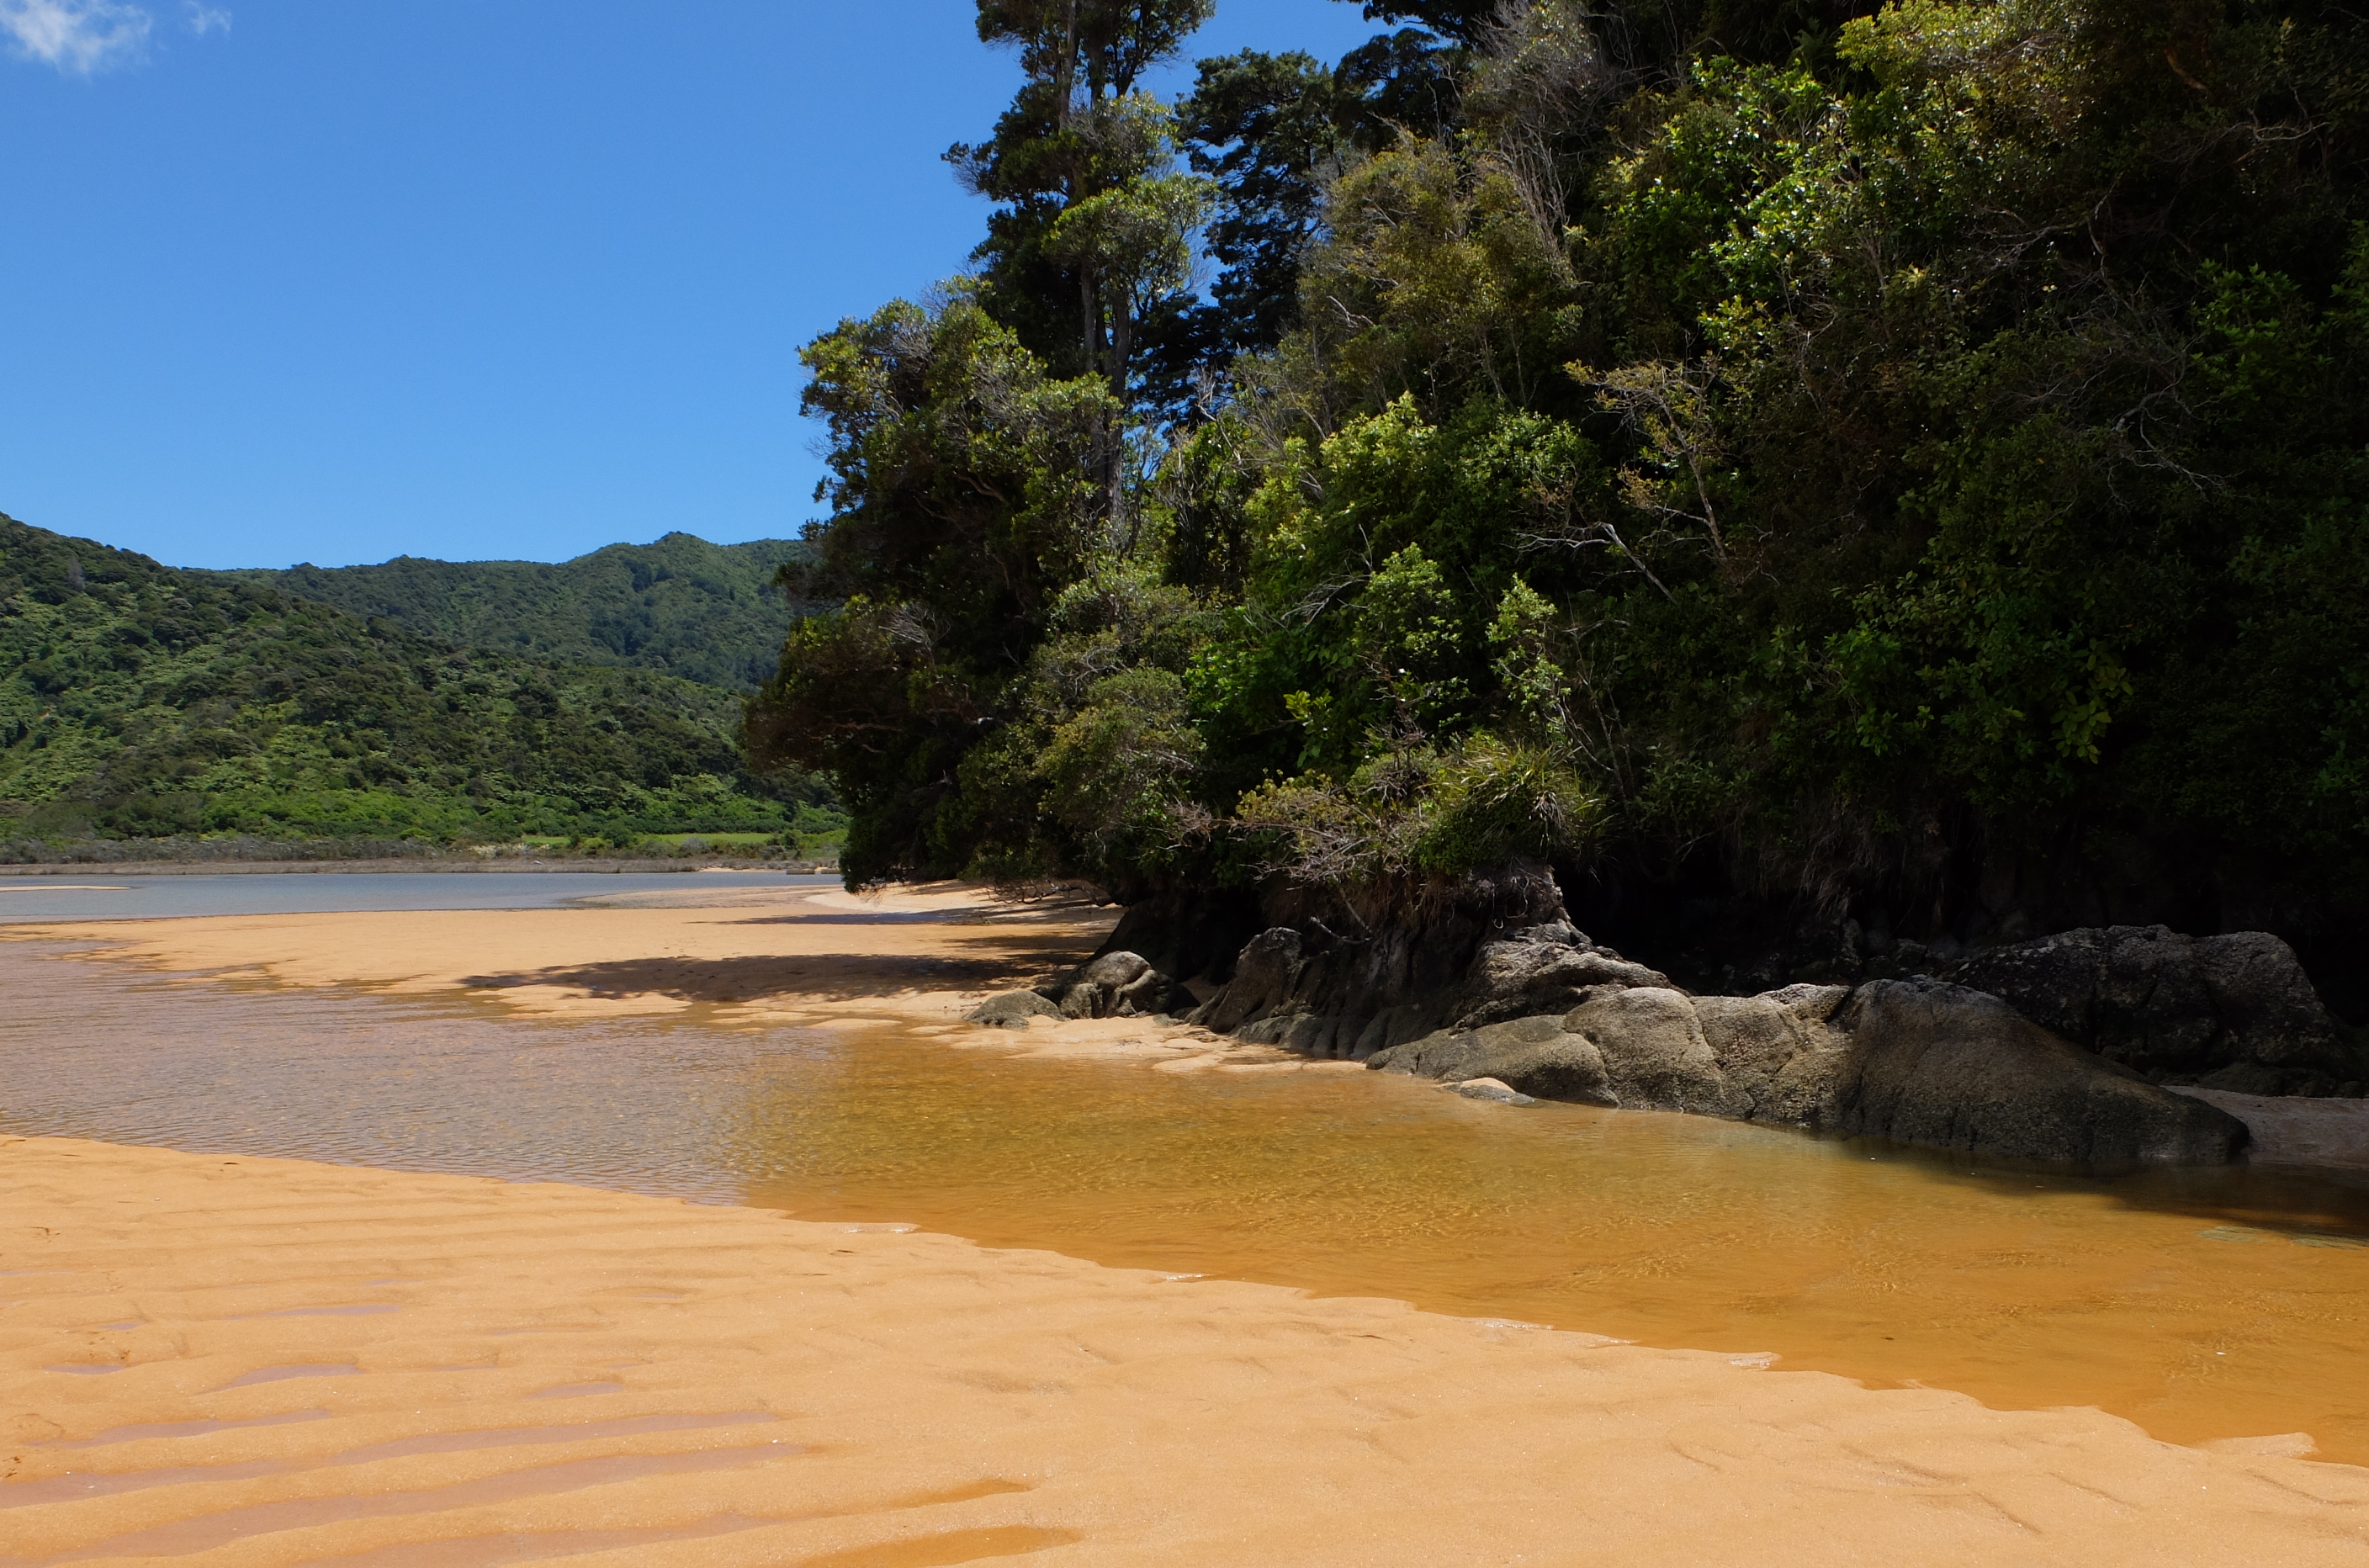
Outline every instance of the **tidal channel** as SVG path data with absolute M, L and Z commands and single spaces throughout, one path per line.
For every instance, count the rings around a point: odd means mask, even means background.
M 487 1004 L 293 990 L 145 975 L 47 943 L 0 944 L 0 1131 L 612 1187 L 780 1208 L 803 1219 L 910 1224 L 1000 1247 L 1044 1248 L 1110 1265 L 1234 1277 L 1747 1356 L 1892 1385 L 1951 1388 L 2002 1408 L 2097 1404 L 2174 1442 L 2308 1432 L 2323 1459 L 2369 1463 L 2369 1192 L 2324 1173 L 2245 1169 L 2075 1177 L 1683 1116 L 1471 1104 L 1411 1080 L 1337 1070 L 1167 1073 L 1133 1062 L 1047 1059 L 919 1037 L 893 1028 L 749 1028 L 724 1008 L 592 1024 L 516 1018 Z

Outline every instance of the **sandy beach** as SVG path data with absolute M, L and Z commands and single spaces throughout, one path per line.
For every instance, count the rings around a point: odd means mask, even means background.
M 236 916 L 15 927 L 0 938 L 87 944 L 109 961 L 186 977 L 195 985 L 229 980 L 403 996 L 462 995 L 506 1013 L 567 1019 L 675 1015 L 743 1025 L 857 1027 L 892 1022 L 949 1041 L 1047 1054 L 1139 1052 L 1162 1069 L 1361 1072 L 1355 1062 L 1319 1062 L 1143 1018 L 1080 1021 L 1023 1032 L 979 1030 L 960 1020 L 987 993 L 1029 984 L 1090 956 L 1117 920 L 1118 910 L 1068 898 L 1013 902 L 976 886 L 949 884 L 855 896 L 834 888 L 702 889 L 687 876 L 683 889 L 624 894 L 564 909 Z
M 34 1139 L 1 1146 L 0 1406 L 7 1412 L 0 1543 L 12 1562 L 356 1563 L 938 1564 L 1023 1554 L 1093 1563 L 1778 1562 L 1782 1563 L 2359 1562 L 2369 1549 L 2369 1473 L 2291 1459 L 2170 1448 L 2096 1412 L 1996 1413 L 1938 1391 L 1870 1391 L 1846 1380 L 1360 1301 L 1098 1267 L 1044 1253 L 987 1252 L 951 1238 L 801 1223 L 761 1212 L 589 1191 Z
M 38 1138 L 0 1144 L 0 1562 L 455 1565 L 533 1562 L 888 1568 L 1019 1557 L 1097 1563 L 2369 1562 L 2369 1471 L 2309 1459 L 2310 1437 L 2285 1432 L 2180 1448 L 2094 1409 L 1993 1411 L 1961 1394 L 1770 1368 L 1767 1356 L 1670 1349 L 1265 1286 L 1117 1268 L 882 1225 L 853 1226 L 624 1193 Z M 924 1030 L 946 1042 L 1135 1055 L 1166 1070 L 1341 1072 L 1134 1019 L 1001 1035 L 956 1022 L 979 993 L 1036 978 L 1093 946 L 1112 910 L 1008 905 L 967 888 L 864 899 L 835 892 L 636 895 L 608 907 L 488 913 L 239 917 L 16 931 L 188 981 L 474 997 L 475 1006 L 562 1019 L 628 1014 Z
M 676 888 L 589 898 L 572 908 L 236 916 L 15 927 L 8 937 L 91 943 L 115 960 L 209 979 L 252 978 L 287 986 L 348 988 L 397 994 L 471 991 L 512 1012 L 588 1016 L 733 1005 L 772 1019 L 807 1021 L 852 1016 L 948 1022 L 981 992 L 1030 980 L 1089 954 L 1117 918 L 1116 909 L 1058 899 L 1032 905 L 999 899 L 984 889 L 954 885 L 858 897 L 830 887 L 708 888 L 692 873 Z

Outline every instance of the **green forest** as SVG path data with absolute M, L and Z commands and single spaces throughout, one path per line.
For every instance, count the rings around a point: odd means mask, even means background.
M 719 546 L 678 531 L 647 545 L 615 544 L 561 564 L 513 561 L 455 562 L 401 556 L 379 565 L 323 568 L 305 564 L 283 570 L 255 569 L 212 575 L 262 584 L 365 617 L 382 617 L 420 635 L 562 662 L 649 670 L 712 686 L 749 691 L 772 673 L 790 623 L 799 609 L 773 589 L 778 569 L 806 554 L 799 542 L 770 539 Z
M 980 0 L 977 29 L 1024 77 L 1007 112 L 947 162 L 994 209 L 967 273 L 817 338 L 805 407 L 829 426 L 830 516 L 784 581 L 833 609 L 800 621 L 750 715 L 759 759 L 829 773 L 853 813 L 849 876 L 1086 875 L 1129 898 L 1213 886 L 1380 890 L 1390 899 L 1513 859 L 1551 862 L 1574 907 L 1763 908 L 1970 940 L 2102 916 L 2332 933 L 2369 906 L 2369 21 L 2317 0 L 1371 0 L 1376 37 L 1338 61 L 1252 52 L 1205 61 L 1173 101 L 1146 91 L 1147 72 L 1185 60 L 1209 0 Z
M 734 692 L 645 669 L 572 663 L 444 641 L 230 574 L 174 571 L 144 557 L 0 520 L 0 852 L 14 859 L 47 858 L 78 841 L 241 838 L 283 842 L 444 846 L 538 836 L 584 848 L 627 848 L 651 833 L 750 832 L 798 849 L 798 834 L 823 841 L 841 824 L 826 784 L 799 772 L 751 773 L 738 744 L 740 701 Z

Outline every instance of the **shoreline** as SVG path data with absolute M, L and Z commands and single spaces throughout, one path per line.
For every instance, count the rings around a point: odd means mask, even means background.
M 1033 1029 L 978 1030 L 961 1015 L 990 991 L 1024 987 L 1086 956 L 1116 923 L 1117 912 L 1072 895 L 1022 902 L 960 882 L 852 893 L 815 884 L 701 890 L 695 872 L 774 867 L 620 862 L 600 869 L 624 873 L 676 872 L 693 877 L 677 889 L 590 896 L 566 909 L 94 918 L 0 924 L 0 940 L 89 941 L 110 960 L 202 979 L 242 971 L 279 985 L 409 994 L 454 991 L 515 1014 L 583 1017 L 666 1014 L 720 1005 L 738 1023 L 792 1024 L 897 1022 L 940 1040 L 1043 1055 L 1105 1055 L 1128 1044 L 1184 1059 L 1162 1065 L 1292 1065 L 1304 1071 L 1363 1071 L 1362 1063 L 1312 1058 L 1147 1017 L 1069 1020 Z M 2254 1137 L 2242 1164 L 2352 1174 L 2369 1173 L 2369 1101 L 2245 1095 L 2170 1084 L 2165 1087 L 2237 1115 Z M 822 964 L 784 946 L 799 927 L 835 927 L 841 949 Z M 447 864 L 452 872 L 585 870 L 565 863 Z M 921 930 L 965 933 L 923 954 Z M 585 922 L 598 915 L 640 916 L 599 931 Z M 1033 930 L 1034 941 L 981 936 L 981 931 Z
M 2284 1436 L 2175 1448 L 2097 1410 L 1990 1411 L 1964 1395 L 1766 1368 L 1767 1357 L 1640 1347 L 1582 1333 L 1425 1313 L 1397 1302 L 1104 1267 L 1039 1251 L 992 1252 L 951 1237 L 586 1189 L 43 1139 L 0 1139 L 0 1288 L 15 1304 L 0 1338 L 1 1548 L 21 1559 L 209 1549 L 210 1564 L 343 1559 L 469 1565 L 525 1539 L 623 1564 L 935 1563 L 1024 1552 L 1113 1564 L 1502 1561 L 2057 1563 L 2356 1562 L 2369 1539 L 2369 1471 L 2302 1459 Z
M 699 1272 L 767 1325 L 744 1338 L 635 1317 L 636 1356 L 713 1391 L 817 1333 L 860 1357 L 854 1368 L 800 1362 L 799 1379 L 882 1379 L 868 1431 L 926 1426 L 934 1458 L 1071 1478 L 1063 1512 L 1006 1515 L 976 1496 L 944 1517 L 945 1531 L 1073 1530 L 1079 1562 L 1324 1562 L 1338 1532 L 1385 1516 L 1420 1552 L 1378 1539 L 1368 1561 L 1452 1562 L 1482 1528 L 1493 1545 L 1556 1562 L 1619 1517 L 1624 1555 L 1675 1564 L 1753 1553 L 1778 1561 L 2056 1562 L 2076 1550 L 2102 1561 L 2355 1561 L 2369 1543 L 2369 1471 L 2311 1459 L 2312 1437 L 2283 1430 L 2176 1447 L 2097 1408 L 1987 1408 L 1964 1393 L 1867 1384 L 1833 1371 L 1764 1371 L 1773 1356 L 1655 1348 L 1273 1284 L 1195 1279 L 967 1242 L 921 1213 L 830 1223 L 619 1192 L 115 1144 L 74 1145 L 77 1181 L 27 1182 L 24 1156 L 73 1139 L 0 1139 L 1 1300 L 35 1301 L 45 1276 L 23 1274 L 24 1225 L 116 1235 L 93 1268 L 136 1296 L 137 1313 L 91 1299 L 40 1329 L 0 1333 L 0 1411 L 86 1406 L 132 1383 L 41 1370 L 117 1345 L 100 1329 L 189 1296 L 170 1271 L 210 1268 L 203 1237 L 235 1263 L 243 1226 L 277 1233 L 214 1173 L 273 1174 L 272 1192 L 370 1190 L 342 1221 L 289 1234 L 284 1273 L 339 1312 L 418 1269 L 388 1250 L 452 1231 L 483 1264 L 432 1367 L 545 1368 L 552 1386 L 638 1379 L 620 1366 L 547 1366 L 524 1353 L 624 1325 L 620 1278 L 713 1231 L 707 1216 L 742 1216 Z M 392 997 L 458 996 L 499 1013 L 564 1021 L 672 1015 L 737 1026 L 890 1027 L 945 1046 L 1229 1074 L 1364 1072 L 1139 1018 L 990 1031 L 957 1021 L 978 994 L 1065 964 L 1098 944 L 1113 912 L 1079 902 L 1014 905 L 962 886 L 861 896 L 829 887 L 734 889 L 687 885 L 555 910 L 212 917 L 8 927 L 0 937 L 59 944 L 180 986 L 235 981 Z M 269 1365 L 356 1365 L 361 1383 L 290 1381 L 311 1410 L 318 1389 L 384 1387 L 381 1425 L 337 1430 L 340 1452 L 474 1426 L 575 1421 L 543 1405 L 492 1408 L 387 1339 L 330 1340 L 216 1379 L 171 1380 L 113 1425 L 238 1418 L 190 1402 Z M 696 1517 L 638 1492 L 616 1508 L 639 1534 L 615 1544 L 617 1563 L 795 1562 L 749 1477 L 719 1476 Z M 119 1468 L 263 1463 L 298 1437 L 264 1425 L 208 1437 L 203 1448 L 127 1448 Z M 1075 1451 L 1030 1447 L 1071 1422 L 1079 1367 L 1116 1370 Z M 526 1270 L 550 1322 L 478 1345 Z M 50 1480 L 101 1451 L 10 1445 L 11 1474 Z M 1140 1288 L 1126 1326 L 1061 1345 L 1079 1315 Z M 214 1313 L 127 1347 L 211 1344 L 239 1313 Z M 1282 1386 L 1242 1391 L 1243 1368 L 1272 1368 L 1277 1336 L 1301 1347 Z M 1406 1377 L 1428 1390 L 1415 1430 L 1375 1425 L 1375 1408 L 1407 1406 Z M 663 1535 L 729 1518 L 758 1521 L 681 1551 Z M 1820 1512 L 1841 1495 L 1875 1512 L 1836 1537 Z M 354 1324 L 257 1318 L 258 1332 L 301 1337 Z M 1165 1311 L 1187 1295 L 1233 1303 L 1220 1322 Z M 967 1349 L 960 1388 L 939 1387 L 949 1333 Z M 398 1542 L 356 1524 L 338 1551 L 393 1550 Z M 559 1529 L 562 1514 L 525 1509 L 511 1532 Z M 0 1553 L 35 1516 L 0 1506 Z M 1151 1516 L 1190 1518 L 1197 1534 L 1159 1534 Z M 1288 1518 L 1260 1512 L 1283 1472 Z M 863 1516 L 891 1534 L 910 1523 L 894 1509 Z M 1778 1520 L 1786 1539 L 1772 1551 L 1751 1521 Z M 490 1242 L 478 1221 L 497 1210 L 513 1230 Z M 410 1325 L 409 1299 L 369 1329 Z M 445 1547 L 402 1562 L 466 1564 Z M 148 1209 L 189 1228 L 139 1230 Z M 408 1380 L 380 1384 L 370 1352 Z M 64 1224 L 18 1219 L 44 1202 Z M 1388 1368 L 1356 1359 L 1395 1345 Z M 1164 1480 L 1147 1490 L 1127 1456 Z M 1170 1346 L 1130 1372 L 1146 1343 Z M 1697 1494 L 1725 1486 L 1721 1513 Z

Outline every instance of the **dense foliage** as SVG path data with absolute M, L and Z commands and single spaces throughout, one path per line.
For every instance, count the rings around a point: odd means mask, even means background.
M 258 583 L 167 569 L 143 556 L 0 520 L 0 839 L 233 833 L 266 838 L 484 841 L 533 833 L 626 841 L 644 832 L 780 830 L 828 792 L 803 777 L 750 774 L 736 747 L 737 703 L 731 692 L 641 670 L 570 665 L 439 642 Z
M 413 633 L 466 646 L 514 652 L 559 662 L 643 669 L 713 686 L 751 690 L 772 672 L 773 660 L 796 610 L 772 585 L 780 567 L 804 557 L 805 547 L 795 541 L 767 540 L 718 546 L 678 531 L 646 545 L 616 544 L 563 563 L 509 561 L 455 562 L 401 556 L 379 565 L 321 568 L 306 564 L 284 570 L 256 569 L 212 575 L 260 583 L 363 616 L 385 618 Z
M 1951 877 L 2069 858 L 2249 871 L 2278 899 L 2361 900 L 2369 884 L 2369 22 L 2321 0 L 1622 0 L 1368 6 L 1401 28 L 1328 69 L 1302 55 L 1212 60 L 1180 105 L 1129 95 L 1144 62 L 1180 50 L 1200 6 L 982 1 L 982 37 L 1017 46 L 1029 83 L 990 148 L 956 155 L 1000 209 L 975 277 L 841 327 L 810 347 L 808 406 L 830 420 L 835 477 L 811 583 L 845 607 L 799 624 L 752 715 L 761 755 L 831 771 L 856 811 L 849 876 L 1061 868 L 1136 888 L 1284 874 L 1322 883 L 1453 872 L 1525 853 L 1583 866 L 1720 864 L 1726 883 L 1944 921 Z M 1196 245 L 1214 270 L 1198 296 L 1181 260 Z

